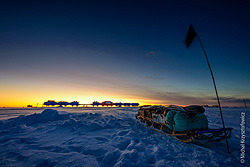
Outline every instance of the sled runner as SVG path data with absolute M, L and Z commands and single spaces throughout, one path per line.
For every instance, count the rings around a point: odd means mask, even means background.
M 206 115 L 204 114 L 205 110 L 202 106 L 193 106 L 183 107 L 172 105 L 168 106 L 150 106 L 142 107 L 138 110 L 138 114 L 135 115 L 136 119 L 142 123 L 146 126 L 149 127 L 155 131 L 164 134 L 174 137 L 174 138 L 183 142 L 202 141 L 219 141 L 231 137 L 232 128 L 212 129 L 208 128 L 208 121 Z

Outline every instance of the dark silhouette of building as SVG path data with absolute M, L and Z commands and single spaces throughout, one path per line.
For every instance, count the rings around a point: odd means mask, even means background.
M 94 103 L 93 101 L 91 105 L 94 107 L 96 105 L 97 107 L 102 104 L 96 101 L 94 101 Z
M 48 101 L 43 103 L 43 105 L 49 106 L 53 106 L 58 105 L 56 104 L 58 103 L 53 100 L 48 100 Z
M 74 101 L 70 103 L 69 103 L 72 107 L 75 106 L 77 106 L 78 108 L 79 102 L 78 101 Z

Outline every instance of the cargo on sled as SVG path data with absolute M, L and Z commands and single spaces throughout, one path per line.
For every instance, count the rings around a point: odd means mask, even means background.
M 174 138 L 183 142 L 188 142 L 202 140 L 208 140 L 219 141 L 226 138 L 230 138 L 231 134 L 232 128 L 210 129 L 208 126 L 208 121 L 206 115 L 204 114 L 205 110 L 202 106 L 197 106 L 195 105 L 184 107 L 173 105 L 167 106 L 143 106 L 138 110 L 138 114 L 135 115 L 136 119 L 143 123 L 147 126 L 158 132 L 174 137 Z

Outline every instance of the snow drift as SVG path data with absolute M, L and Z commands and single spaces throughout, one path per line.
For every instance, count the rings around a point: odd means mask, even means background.
M 45 109 L 42 113 L 38 113 L 0 121 L 0 166 L 35 166 L 40 167 L 45 166 L 49 167 L 58 166 L 101 166 L 105 167 L 112 166 L 173 166 L 245 166 L 249 166 L 249 155 L 246 155 L 244 165 L 240 161 L 240 140 L 241 136 L 240 117 L 241 112 L 246 112 L 246 121 L 249 120 L 249 110 L 237 109 L 228 109 L 224 112 L 226 125 L 234 128 L 232 136 L 229 140 L 231 154 L 227 154 L 225 141 L 205 143 L 201 146 L 189 143 L 182 143 L 173 139 L 169 136 L 160 134 L 142 125 L 135 120 L 134 116 L 137 112 L 138 108 L 114 108 L 92 109 L 73 109 L 61 108 L 64 112 L 51 109 Z M 207 109 L 206 112 L 209 122 L 209 126 L 213 128 L 221 127 L 220 118 L 217 109 Z M 245 146 L 246 152 L 250 147 L 249 140 L 246 140 Z M 246 124 L 246 134 L 250 133 L 248 124 Z

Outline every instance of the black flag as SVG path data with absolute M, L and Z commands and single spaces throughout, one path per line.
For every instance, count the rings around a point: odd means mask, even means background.
M 195 30 L 194 29 L 192 25 L 190 24 L 187 35 L 186 36 L 185 42 L 187 49 L 190 45 L 196 36 L 202 48 L 206 58 L 207 62 L 212 78 L 214 86 L 217 99 L 220 112 L 223 128 L 225 128 L 225 126 L 223 116 L 222 114 L 220 102 L 218 93 L 215 82 L 214 76 L 209 62 L 207 54 L 203 45 L 199 36 Z M 227 133 L 225 133 L 225 137 L 228 151 L 228 153 L 230 153 L 229 148 L 229 146 L 227 138 Z
M 188 48 L 196 36 L 197 33 L 196 32 L 191 24 L 190 24 L 187 35 L 186 34 L 185 43 L 187 48 Z

